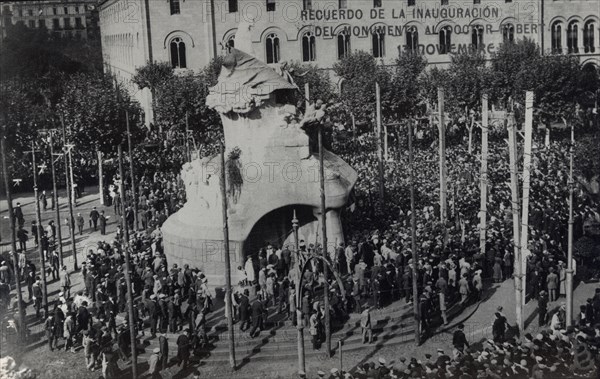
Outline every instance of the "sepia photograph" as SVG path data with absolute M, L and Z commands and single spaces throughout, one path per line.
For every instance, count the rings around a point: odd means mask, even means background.
M 0 379 L 528 379 L 600 379 L 600 0 L 0 0 Z

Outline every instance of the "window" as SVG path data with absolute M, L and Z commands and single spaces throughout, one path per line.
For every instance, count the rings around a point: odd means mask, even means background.
M 229 0 L 228 3 L 228 10 L 231 14 L 232 13 L 238 12 L 238 0 Z
M 555 53 L 562 53 L 562 25 L 560 22 L 556 22 L 552 24 L 551 33 L 551 40 L 552 52 Z
M 338 59 L 341 59 L 345 57 L 351 52 L 350 37 L 349 31 L 345 30 L 340 33 L 339 33 L 337 37 L 338 53 Z
M 373 6 L 374 8 L 378 8 L 382 7 L 382 0 L 373 0 Z
M 481 0 L 473 0 L 473 4 L 481 4 Z
M 29 28 L 35 28 L 35 20 L 29 20 L 28 23 Z
M 54 20 L 53 18 L 53 29 L 60 29 L 60 24 L 59 19 L 55 18 Z
M 302 48 L 303 62 L 310 62 L 316 60 L 316 38 L 312 32 L 305 32 L 302 38 Z
M 186 59 L 186 48 L 184 43 L 181 38 L 177 37 L 172 40 L 170 44 L 171 54 L 171 62 L 173 68 L 187 68 Z
M 276 5 L 275 0 L 266 0 L 266 8 L 268 12 L 274 12 L 276 9 Z
M 18 14 L 19 12 L 19 17 L 23 17 L 23 9 L 19 9 Z
M 440 29 L 439 34 L 439 53 L 442 54 L 447 54 L 450 52 L 451 44 L 451 35 L 452 31 L 450 26 L 445 26 Z
M 383 58 L 385 55 L 385 33 L 380 29 L 374 29 L 372 35 L 372 50 L 374 58 Z
M 79 12 L 79 8 L 80 7 L 76 6 L 74 8 L 75 13 L 78 14 Z
M 172 15 L 176 14 L 180 14 L 180 0 L 169 0 L 170 6 L 170 14 Z
M 410 6 L 415 6 L 415 0 L 407 0 L 407 5 Z
M 594 21 L 587 21 L 584 27 L 583 34 L 584 52 L 587 53 L 594 53 L 595 51 L 595 35 L 594 37 L 595 30 L 595 26 Z
M 75 20 L 75 26 L 78 28 L 82 28 L 82 21 L 80 17 L 76 17 Z
M 230 48 L 234 48 L 235 46 L 235 35 L 231 36 L 230 36 L 226 43 L 226 47 Z
M 479 50 L 483 48 L 483 34 L 484 30 L 483 26 L 479 25 L 475 25 L 477 26 L 473 26 L 471 34 L 472 40 L 472 46 L 475 50 Z
M 63 9 L 63 13 L 66 15 L 67 14 L 69 14 L 68 7 L 64 7 Z
M 346 9 L 347 7 L 347 0 L 338 0 L 338 5 L 339 9 Z
M 505 0 L 505 3 L 512 3 L 512 0 Z
M 412 27 L 408 28 L 406 32 L 406 50 L 412 52 L 417 52 L 418 50 L 418 31 L 416 27 L 412 26 Z
M 57 9 L 55 6 L 53 9 L 53 15 L 57 15 L 58 13 Z
M 502 30 L 503 42 L 506 43 L 510 43 L 514 42 L 514 25 L 509 23 L 502 26 Z
M 28 15 L 31 16 L 33 16 L 33 10 L 31 9 L 28 10 Z
M 38 23 L 39 28 L 46 28 L 46 20 L 44 19 L 40 19 L 39 18 Z
M 279 39 L 276 34 L 272 33 L 267 36 L 266 41 L 266 56 L 267 54 L 266 60 L 268 64 L 279 63 L 280 57 L 280 52 Z
M 312 8 L 312 0 L 303 0 L 303 9 L 306 10 L 311 10 Z
M 576 53 L 575 54 L 579 52 L 578 45 L 578 26 L 576 22 L 572 22 L 568 24 L 567 35 L 567 46 L 568 52 L 569 54 L 574 53 Z
M 65 29 L 69 29 L 71 27 L 70 18 L 64 18 L 64 25 Z
M 448 5 L 448 0 L 441 0 L 441 5 Z

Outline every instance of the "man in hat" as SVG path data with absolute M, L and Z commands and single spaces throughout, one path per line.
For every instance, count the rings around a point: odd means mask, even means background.
M 382 357 L 381 356 L 378 360 L 379 366 L 377 370 L 377 377 L 380 378 L 386 378 L 390 372 L 389 368 L 386 365 L 386 360 Z
M 159 379 L 160 377 L 159 371 L 160 371 L 159 365 L 160 357 L 160 348 L 155 348 L 154 350 L 153 348 L 153 353 L 150 357 L 148 362 L 149 366 L 149 367 L 148 371 L 151 376 L 152 379 Z
M 367 304 L 365 308 L 361 314 L 361 318 L 362 338 L 362 342 L 363 344 L 367 343 L 367 337 L 370 345 L 373 341 L 372 325 L 371 316 L 370 312 L 371 310 Z
M 550 271 L 546 278 L 548 291 L 549 293 L 549 301 L 551 302 L 556 301 L 557 297 L 557 293 L 559 286 L 559 278 L 555 271 L 553 267 L 550 267 L 549 271 Z
M 546 325 L 546 320 L 548 301 L 548 297 L 545 291 L 543 290 L 539 292 L 538 303 L 538 312 L 539 318 L 538 316 L 539 326 L 541 327 Z
M 185 333 L 179 336 L 176 342 L 178 348 L 177 357 L 179 362 L 179 366 L 184 370 L 185 370 L 189 362 L 190 354 L 190 345 L 191 330 L 187 329 Z
M 89 216 L 90 218 L 90 226 L 94 225 L 93 226 L 94 231 L 98 230 L 97 229 L 98 221 L 100 217 L 100 215 L 97 210 L 96 207 L 93 207 L 92 211 L 91 211 Z
M 149 316 L 150 320 L 150 329 L 152 338 L 156 337 L 157 324 L 158 320 L 158 312 L 156 301 L 156 295 L 152 294 L 149 298 L 144 300 L 144 304 L 146 311 Z
M 101 235 L 105 235 L 106 234 L 106 230 L 107 218 L 104 213 L 104 211 L 101 211 L 99 217 L 98 221 L 99 220 Z
M 466 338 L 464 331 L 464 324 L 458 324 L 458 329 L 454 332 L 453 337 L 454 355 L 456 360 L 464 354 L 464 348 L 470 346 Z
M 69 274 L 66 266 L 63 266 L 61 272 L 60 278 L 62 291 L 67 299 L 70 297 L 70 290 L 71 282 Z

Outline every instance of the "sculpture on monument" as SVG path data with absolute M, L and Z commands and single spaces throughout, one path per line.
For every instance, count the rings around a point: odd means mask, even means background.
M 232 175 L 236 177 L 235 188 L 228 188 L 228 216 L 230 239 L 230 257 L 232 267 L 243 266 L 247 256 L 255 254 L 268 243 L 280 246 L 294 241 L 291 225 L 292 213 L 296 210 L 300 221 L 299 236 L 307 242 L 316 242 L 319 228 L 320 211 L 318 151 L 311 151 L 310 130 L 325 116 L 325 108 L 320 102 L 309 107 L 304 115 L 299 115 L 295 106 L 286 103 L 286 97 L 298 89 L 286 70 L 276 70 L 252 56 L 251 40 L 247 34 L 251 32 L 251 25 L 240 25 L 236 42 L 237 49 L 231 48 L 225 59 L 217 85 L 211 89 L 206 104 L 219 112 L 223 125 L 227 160 L 226 167 L 229 187 Z M 224 262 L 220 183 L 221 160 L 216 156 L 196 160 L 182 167 L 182 177 L 186 185 L 187 201 L 186 205 L 167 220 L 162 229 L 165 252 L 170 262 L 193 265 L 200 268 L 213 284 L 223 284 Z M 339 211 L 346 203 L 357 178 L 356 172 L 346 163 L 334 154 L 326 151 L 324 157 L 328 240 L 334 243 L 344 241 Z M 232 269 L 233 281 L 240 279 Z

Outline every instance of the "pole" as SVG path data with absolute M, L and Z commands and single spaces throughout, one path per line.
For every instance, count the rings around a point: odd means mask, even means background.
M 76 245 L 75 238 L 75 232 L 73 226 L 73 222 L 74 218 L 73 213 L 73 209 L 72 192 L 70 189 L 72 185 L 69 178 L 69 171 L 68 156 L 70 156 L 70 152 L 71 151 L 67 152 L 66 131 L 64 120 L 64 116 L 61 114 L 61 119 L 63 138 L 63 145 L 65 165 L 65 171 L 67 191 L 68 196 L 69 212 L 69 216 L 68 227 L 70 231 L 71 242 L 72 246 L 72 250 L 74 261 L 73 266 L 73 270 L 76 271 L 78 270 Z M 59 228 L 61 227 L 60 222 L 57 226 Z
M 438 94 L 439 128 L 439 157 L 440 193 L 440 221 L 444 226 L 446 222 L 447 189 L 446 186 L 446 164 L 445 133 L 444 106 L 445 96 L 443 88 L 438 88 Z
M 99 188 L 99 192 L 100 204 L 103 205 L 105 204 L 104 194 L 103 177 L 103 166 L 102 162 L 103 156 L 102 152 L 99 149 L 97 152 L 98 166 Z
M 232 369 L 236 370 L 235 350 L 233 318 L 232 317 L 232 306 L 231 273 L 230 262 L 229 239 L 227 204 L 225 160 L 225 148 L 223 144 L 221 144 L 221 178 L 220 185 L 221 189 L 222 205 L 223 228 L 224 242 L 224 254 L 226 270 L 226 299 L 225 304 L 227 308 L 228 336 L 229 338 L 229 362 Z
M 566 325 L 571 327 L 573 319 L 573 277 L 574 273 L 573 262 L 573 228 L 574 224 L 573 211 L 574 178 L 573 176 L 574 154 L 574 146 L 575 142 L 574 137 L 574 124 L 571 122 L 571 136 L 570 157 L 569 180 L 569 209 L 568 232 L 568 263 L 566 273 Z
M 129 117 L 128 110 L 125 111 L 126 118 L 126 122 L 128 145 L 128 150 L 130 171 L 131 181 L 132 197 L 135 226 L 136 231 L 139 229 L 138 216 L 138 207 L 136 187 L 134 166 L 133 162 L 132 145 L 131 138 Z M 126 198 L 122 197 L 123 201 Z M 123 177 L 121 176 L 121 177 L 123 181 Z
M 294 208 L 293 215 L 292 224 L 294 232 L 295 241 L 296 261 L 295 270 L 297 270 L 296 281 L 296 302 L 297 324 L 297 339 L 298 361 L 298 373 L 300 377 L 304 377 L 306 375 L 304 342 L 302 312 L 302 290 L 300 287 L 301 268 L 300 267 L 301 261 L 299 248 L 298 225 L 298 221 L 295 210 Z
M 308 108 L 310 104 L 310 87 L 309 83 L 305 83 L 305 113 Z
M 35 150 L 35 146 L 33 141 L 31 145 L 32 147 L 32 157 L 33 175 L 34 193 L 36 213 L 36 221 L 38 225 L 37 230 L 38 246 L 40 258 L 41 266 L 40 272 L 41 272 L 43 287 L 43 301 L 45 316 L 49 315 L 48 314 L 47 287 L 46 277 L 45 270 L 45 260 L 44 253 L 41 242 L 42 238 L 42 234 L 41 213 L 39 203 L 39 195 L 37 183 L 37 170 Z
M 185 122 L 185 140 L 186 156 L 186 160 L 191 163 L 191 156 L 189 142 L 189 111 L 186 111 Z
M 525 134 L 524 151 L 523 182 L 523 191 L 522 220 L 520 241 L 521 245 L 521 262 L 522 284 L 523 288 L 526 289 L 526 266 L 527 258 L 530 253 L 528 249 L 528 228 L 529 206 L 530 181 L 531 169 L 532 132 L 533 126 L 533 115 L 534 93 L 529 91 L 526 94 Z M 522 299 L 522 304 L 524 305 L 526 301 L 526 290 Z
M 56 222 L 57 228 L 56 228 L 58 244 L 59 252 L 59 258 L 60 266 L 63 267 L 63 247 L 62 242 L 61 221 L 58 191 L 56 177 L 56 173 L 54 157 L 53 134 L 52 129 L 49 134 L 49 146 L 50 150 L 51 166 L 53 185 L 53 199 L 55 207 L 55 212 Z
M 68 174 L 70 178 L 70 183 L 71 193 L 70 202 L 72 202 L 72 204 L 76 206 L 77 202 L 75 190 L 75 186 L 73 169 L 72 148 L 68 150 L 68 162 L 69 172 Z
M 8 208 L 8 215 L 10 223 L 11 232 L 11 241 L 13 265 L 15 268 L 15 283 L 17 295 L 19 318 L 19 330 L 21 339 L 23 339 L 25 335 L 25 318 L 21 288 L 18 261 L 17 253 L 16 236 L 14 212 L 12 202 L 12 197 L 10 185 L 11 180 L 8 175 L 8 167 L 6 161 L 6 146 L 5 137 L 0 137 L 0 151 L 2 159 L 3 174 Z
M 517 148 L 516 144 L 517 138 L 516 126 L 512 118 L 508 123 L 509 151 L 511 186 L 511 197 L 513 224 L 513 234 L 514 266 L 515 295 L 516 309 L 516 321 L 520 331 L 524 330 L 523 299 L 524 295 L 522 281 L 523 276 L 521 270 L 520 234 L 519 228 L 520 222 L 519 210 L 518 185 L 517 152 Z
M 133 305 L 134 297 L 132 293 L 132 287 L 130 269 L 129 238 L 129 232 L 127 222 L 123 222 L 123 227 L 124 235 L 123 246 L 125 254 L 125 277 L 127 289 L 128 313 L 129 326 L 131 342 L 132 366 L 132 374 L 134 379 L 137 379 L 137 364 L 136 335 L 134 318 L 133 313 L 134 312 Z M 118 147 L 119 171 L 119 175 L 122 180 L 123 177 L 123 165 L 122 146 L 120 143 Z M 122 199 L 124 199 L 125 190 L 123 185 L 119 185 L 120 193 Z M 122 212 L 123 218 L 125 213 L 125 202 L 121 202 Z
M 487 215 L 487 202 L 488 180 L 488 102 L 488 95 L 483 93 L 482 100 L 482 142 L 481 161 L 480 184 L 480 250 L 482 255 L 485 256 L 486 248 Z
M 418 258 L 416 240 L 416 221 L 415 190 L 414 186 L 415 182 L 414 177 L 414 162 L 413 139 L 413 129 L 412 120 L 409 120 L 408 140 L 409 146 L 409 170 L 410 192 L 411 214 L 411 243 L 413 267 L 412 272 L 413 302 L 413 309 L 415 321 L 415 340 L 418 346 L 421 342 L 420 323 L 420 306 L 418 288 L 417 271 L 416 273 Z
M 384 160 L 387 161 L 388 161 L 389 157 L 388 146 L 388 127 L 387 123 L 385 123 L 383 124 L 384 136 Z
M 322 125 L 319 125 L 318 141 L 319 145 L 320 187 L 321 207 L 322 239 L 322 250 L 323 258 L 327 261 L 328 254 L 327 243 L 326 211 L 325 185 L 324 164 L 323 129 Z M 325 318 L 326 340 L 326 353 L 328 357 L 331 357 L 331 340 L 329 298 L 328 269 L 327 263 L 324 263 L 324 275 L 325 279 L 324 284 L 324 298 Z
M 377 143 L 378 157 L 379 183 L 379 190 L 380 206 L 383 206 L 384 196 L 384 175 L 383 154 L 381 136 L 382 132 L 381 109 L 381 102 L 380 87 L 378 83 L 376 83 L 376 101 L 377 133 L 376 139 Z
M 343 341 L 339 339 L 338 344 L 339 360 L 340 368 L 340 372 L 343 372 L 343 348 L 342 350 L 343 345 Z

